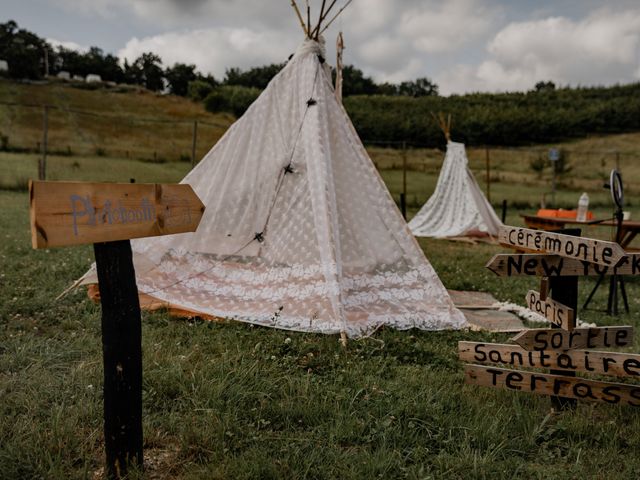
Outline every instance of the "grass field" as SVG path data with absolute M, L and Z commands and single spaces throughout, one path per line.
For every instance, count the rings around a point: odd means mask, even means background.
M 143 391 L 145 449 L 148 478 L 636 478 L 640 473 L 640 416 L 629 408 L 580 404 L 575 412 L 551 414 L 549 399 L 464 386 L 455 348 L 458 340 L 506 341 L 506 335 L 471 332 L 408 332 L 380 331 L 372 338 L 350 342 L 344 350 L 336 337 L 285 332 L 233 323 L 221 324 L 173 319 L 162 312 L 143 315 L 144 384 Z M 55 302 L 56 295 L 86 270 L 93 258 L 90 246 L 36 251 L 30 249 L 26 192 L 0 191 L 2 238 L 0 250 L 0 478 L 94 478 L 103 463 L 102 429 L 100 311 L 81 290 Z M 534 278 L 499 279 L 482 267 L 499 247 L 420 239 L 421 244 L 447 288 L 489 291 L 501 300 L 523 303 L 526 291 L 537 286 Z M 581 318 L 601 324 L 638 324 L 640 305 L 638 281 L 628 281 L 632 313 L 615 319 L 593 311 L 581 312 Z M 152 168 L 142 162 L 126 174 L 154 180 L 160 173 L 136 168 Z M 592 280 L 581 282 L 581 301 L 593 284 Z M 596 298 L 596 307 L 604 308 L 604 288 Z M 508 223 L 518 223 L 517 212 L 511 211 Z M 639 351 L 640 340 L 629 351 Z M 151 165 L 162 170 L 168 165 Z
M 220 137 L 233 120 L 228 114 L 212 114 L 204 110 L 202 104 L 171 95 L 164 96 L 142 89 L 125 86 L 114 88 L 91 90 L 72 87 L 60 81 L 44 85 L 22 84 L 0 79 L 0 138 L 5 136 L 7 149 L 39 151 L 43 135 L 43 105 L 49 105 L 48 118 L 48 152 L 68 155 L 118 157 L 163 161 L 190 160 L 192 148 L 193 122 L 199 120 L 197 139 L 196 157 L 201 158 Z
M 188 479 L 345 478 L 492 478 L 599 478 L 640 478 L 640 415 L 630 408 L 581 403 L 575 411 L 551 414 L 549 398 L 464 386 L 456 350 L 458 340 L 506 342 L 508 335 L 471 332 L 379 331 L 372 337 L 341 346 L 337 337 L 286 332 L 234 323 L 222 324 L 175 319 L 162 312 L 143 314 L 143 399 L 146 478 Z M 30 248 L 26 182 L 37 174 L 37 153 L 0 152 L 0 445 L 0 479 L 97 479 L 103 462 L 100 309 L 79 290 L 56 302 L 54 298 L 88 268 L 94 256 L 90 246 L 35 251 Z M 77 142 L 70 155 L 52 155 L 49 159 L 49 179 L 111 181 L 170 182 L 179 180 L 191 166 L 184 161 L 149 162 L 152 152 L 172 152 L 164 143 L 172 131 L 150 129 L 147 141 L 122 139 L 131 152 L 110 150 L 96 154 L 94 141 L 61 121 L 58 134 Z M 610 199 L 601 186 L 615 160 L 614 150 L 626 152 L 620 159 L 633 218 L 640 215 L 634 194 L 640 193 L 640 163 L 633 161 L 640 143 L 640 134 L 587 139 L 562 146 L 571 151 L 572 177 L 561 179 L 557 203 L 573 207 L 585 188 L 599 216 L 610 215 Z M 483 266 L 500 247 L 422 239 L 418 240 L 445 285 L 451 289 L 488 291 L 500 300 L 523 304 L 526 291 L 539 286 L 534 278 L 499 279 Z M 544 145 L 537 154 L 532 150 L 491 150 L 493 204 L 509 201 L 507 224 L 521 224 L 520 213 L 534 211 L 549 186 L 549 169 L 539 176 L 529 168 L 531 156 L 547 154 Z M 427 199 L 433 189 L 443 153 L 413 149 L 407 153 L 410 214 Z M 191 119 L 185 100 L 112 92 L 99 108 L 111 109 L 111 102 L 138 115 L 163 116 L 173 107 Z M 371 147 L 370 152 L 396 199 L 402 190 L 402 151 Z M 640 324 L 640 282 L 632 277 L 627 282 L 632 312 L 614 319 L 598 311 L 579 312 L 581 319 L 601 325 Z M 53 98 L 73 100 L 72 108 L 91 108 L 92 92 L 71 95 L 66 89 Z M 484 189 L 484 153 L 483 149 L 469 149 L 471 166 Z M 10 138 L 37 143 L 39 118 L 36 114 L 31 131 L 16 127 Z M 580 305 L 594 284 L 593 279 L 580 279 Z M 41 102 L 42 86 L 20 86 L 34 89 L 24 101 Z M 610 230 L 591 226 L 586 235 L 609 239 Z M 605 288 L 594 298 L 594 308 L 605 308 Z M 10 123 L 19 120 L 0 115 L 0 130 Z M 108 138 L 108 128 L 96 127 L 96 138 Z M 190 134 L 186 138 L 174 152 L 189 150 Z M 11 84 L 0 84 L 0 99 L 16 98 L 2 89 Z M 200 155 L 214 142 L 202 140 Z M 640 352 L 640 338 L 627 351 Z M 139 143 L 139 154 L 131 154 Z

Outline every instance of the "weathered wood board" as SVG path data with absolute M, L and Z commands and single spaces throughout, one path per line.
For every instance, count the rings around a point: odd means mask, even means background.
M 554 368 L 572 371 L 621 377 L 640 378 L 640 355 L 634 354 L 626 354 L 606 351 L 576 350 L 561 351 L 557 350 L 528 351 L 516 345 L 484 343 L 462 341 L 457 344 L 460 361 L 478 364 L 500 364 L 525 368 Z
M 589 262 L 611 267 L 616 266 L 625 255 L 625 251 L 617 243 L 538 230 L 508 226 L 501 226 L 499 233 L 499 242 L 503 245 L 559 255 L 565 257 Z
M 578 377 L 572 377 L 506 369 L 491 366 L 473 365 L 465 365 L 465 383 L 474 385 L 485 386 L 544 395 L 552 395 L 579 400 L 603 402 L 611 404 L 627 405 L 636 407 L 640 406 L 640 386 L 589 380 Z
M 543 316 L 553 324 L 565 330 L 572 331 L 575 327 L 575 311 L 572 309 L 550 298 L 542 299 L 539 293 L 532 290 L 529 290 L 526 296 L 527 307 L 531 310 Z
M 43 248 L 112 241 L 195 231 L 203 214 L 205 207 L 189 185 L 183 184 L 130 184 L 33 181 L 29 183 L 32 248 Z
M 570 332 L 562 329 L 529 329 L 512 338 L 512 341 L 528 351 L 554 349 L 561 350 L 601 348 L 614 348 L 627 346 L 633 342 L 634 330 L 632 326 L 616 326 L 610 327 L 576 328 Z
M 499 276 L 544 276 L 548 277 L 569 276 L 629 275 L 640 275 L 640 254 L 626 254 L 615 267 L 608 267 L 584 261 L 567 258 L 558 255 L 538 254 L 497 254 L 487 263 L 486 267 Z

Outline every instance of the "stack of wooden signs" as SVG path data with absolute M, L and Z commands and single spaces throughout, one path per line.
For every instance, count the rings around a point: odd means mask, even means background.
M 635 406 L 640 406 L 640 386 L 629 383 L 615 383 L 591 379 L 575 373 L 632 378 L 640 377 L 640 355 L 600 351 L 591 349 L 625 347 L 633 343 L 633 326 L 576 328 L 577 284 L 579 276 L 592 275 L 624 275 L 640 273 L 640 256 L 628 254 L 616 243 L 556 233 L 505 226 L 500 230 L 500 243 L 520 250 L 545 253 L 501 254 L 493 257 L 487 267 L 500 276 L 513 276 L 530 275 L 542 277 L 540 292 L 528 291 L 526 298 L 528 307 L 544 316 L 552 323 L 554 328 L 525 330 L 512 339 L 515 344 L 496 344 L 472 342 L 459 342 L 459 358 L 465 362 L 465 383 L 524 392 L 555 396 L 566 404 L 580 400 Z M 548 373 L 497 367 L 493 364 L 530 369 L 549 369 Z

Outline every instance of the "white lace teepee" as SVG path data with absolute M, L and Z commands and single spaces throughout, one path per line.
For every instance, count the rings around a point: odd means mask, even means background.
M 409 223 L 409 227 L 415 236 L 442 238 L 483 234 L 497 236 L 499 228 L 502 224 L 484 195 L 469 168 L 464 144 L 448 140 L 445 157 L 438 180 L 435 191 L 426 203 Z
M 321 45 L 309 38 L 253 104 L 181 183 L 189 183 L 207 207 L 196 233 L 132 240 L 139 292 L 170 306 L 186 311 L 284 329 L 328 333 L 345 333 L 352 338 L 366 335 L 383 325 L 400 329 L 418 328 L 428 330 L 455 329 L 467 326 L 463 314 L 455 308 L 447 292 L 412 235 L 334 94 Z

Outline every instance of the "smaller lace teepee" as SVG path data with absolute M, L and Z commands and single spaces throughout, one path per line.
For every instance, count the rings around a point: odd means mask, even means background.
M 447 123 L 441 114 L 438 120 L 447 140 L 447 148 L 445 157 L 434 193 L 409 223 L 409 227 L 415 236 L 442 238 L 462 236 L 481 235 L 497 236 L 501 223 L 490 204 L 482 192 L 469 168 L 464 144 L 450 141 L 450 115 Z

